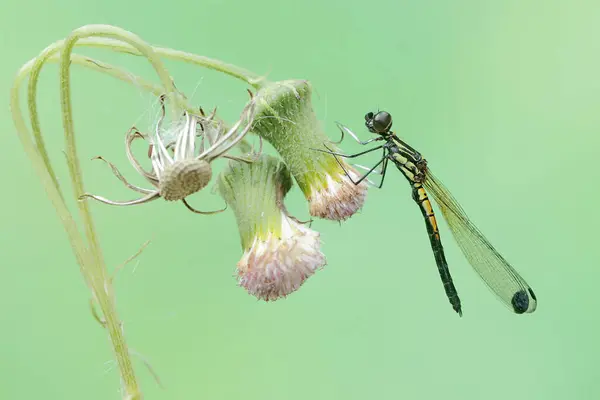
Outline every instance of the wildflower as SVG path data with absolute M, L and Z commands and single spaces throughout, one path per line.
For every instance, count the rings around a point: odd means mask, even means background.
M 198 114 L 192 114 L 185 110 L 181 119 L 168 128 L 163 129 L 162 124 L 165 117 L 164 97 L 161 97 L 162 113 L 156 126 L 155 135 L 144 135 L 134 127 L 127 132 L 125 140 L 126 154 L 131 164 L 155 189 L 146 189 L 129 183 L 114 165 L 99 156 L 94 158 L 106 162 L 111 168 L 116 177 L 124 183 L 127 187 L 144 195 L 143 197 L 129 201 L 114 201 L 92 194 L 83 194 L 80 199 L 88 197 L 110 205 L 126 206 L 146 203 L 162 197 L 167 201 L 176 201 L 181 200 L 188 209 L 199 214 L 213 214 L 224 210 L 205 212 L 194 209 L 186 201 L 186 197 L 199 191 L 206 187 L 212 177 L 211 161 L 219 157 L 245 161 L 237 157 L 224 154 L 241 141 L 251 127 L 254 114 L 254 102 L 250 101 L 243 111 L 240 118 L 228 131 L 224 132 L 223 125 L 214 121 L 215 112 L 207 118 L 201 109 Z M 149 156 L 152 166 L 150 171 L 145 170 L 133 154 L 131 146 L 136 139 L 145 139 L 149 145 Z M 207 141 L 208 148 L 204 149 Z M 201 135 L 201 140 L 196 139 Z
M 291 80 L 268 84 L 256 93 L 257 111 L 253 131 L 272 144 L 286 163 L 309 203 L 309 211 L 312 216 L 326 219 L 342 221 L 350 217 L 362 207 L 366 198 L 367 186 L 365 181 L 356 186 L 348 176 L 357 181 L 361 175 L 343 160 L 339 160 L 341 165 L 332 156 L 313 150 L 323 148 L 323 144 L 329 141 L 316 117 L 311 100 L 312 89 L 308 81 Z M 333 143 L 330 148 L 337 150 Z
M 325 256 L 320 251 L 320 235 L 293 217 L 289 215 L 283 203 L 283 199 L 293 184 L 288 170 L 283 162 L 271 156 L 263 155 L 251 164 L 233 163 L 221 174 L 217 182 L 218 191 L 235 213 L 244 253 L 237 265 L 237 283 L 254 296 L 265 301 L 276 300 L 298 290 L 305 280 L 326 264 Z

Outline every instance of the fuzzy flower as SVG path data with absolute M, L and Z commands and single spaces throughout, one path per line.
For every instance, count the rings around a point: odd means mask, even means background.
M 283 203 L 283 199 L 293 184 L 288 170 L 283 162 L 271 156 L 263 155 L 251 164 L 232 162 L 220 176 L 217 183 L 218 191 L 235 213 L 244 253 L 237 265 L 237 274 L 238 284 L 243 287 L 251 294 L 261 300 L 272 301 L 286 296 L 299 289 L 305 280 L 326 264 L 325 256 L 320 251 L 320 235 L 289 215 Z
M 221 157 L 238 160 L 241 158 L 224 154 L 242 140 L 252 126 L 255 105 L 252 99 L 245 108 L 239 120 L 228 130 L 214 120 L 214 113 L 207 118 L 201 110 L 198 114 L 192 114 L 186 111 L 182 113 L 182 118 L 163 128 L 165 113 L 164 97 L 161 97 L 162 114 L 157 123 L 154 134 L 144 135 L 134 127 L 127 132 L 125 140 L 126 155 L 134 169 L 152 185 L 155 189 L 146 189 L 129 183 L 114 165 L 99 156 L 94 158 L 106 162 L 111 168 L 116 177 L 124 183 L 126 187 L 143 194 L 143 197 L 129 201 L 115 201 L 91 194 L 83 194 L 80 199 L 89 198 L 111 205 L 126 206 L 146 203 L 162 197 L 167 201 L 182 201 L 189 210 L 201 214 L 213 214 L 224 210 L 204 212 L 194 209 L 187 203 L 186 198 L 207 186 L 212 176 L 211 162 L 216 158 Z M 137 139 L 145 140 L 149 146 L 148 156 L 151 162 L 151 171 L 145 170 L 132 152 L 131 145 Z
M 252 130 L 271 143 L 283 158 L 309 203 L 311 215 L 320 218 L 342 221 L 350 217 L 363 206 L 367 191 L 367 183 L 353 184 L 360 178 L 360 174 L 343 160 L 337 160 L 332 156 L 313 149 L 323 149 L 325 143 L 332 151 L 338 151 L 337 147 L 333 145 L 323 131 L 313 109 L 311 100 L 312 90 L 309 81 L 292 80 L 268 84 L 256 93 L 257 113 Z

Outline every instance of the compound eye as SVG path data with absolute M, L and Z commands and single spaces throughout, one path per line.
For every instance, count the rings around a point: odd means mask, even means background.
M 368 121 L 372 120 L 374 116 L 373 112 L 370 112 L 365 115 L 365 120 Z
M 382 111 L 376 114 L 373 118 L 373 129 L 377 132 L 381 133 L 386 132 L 391 128 L 392 124 L 392 117 L 388 112 Z

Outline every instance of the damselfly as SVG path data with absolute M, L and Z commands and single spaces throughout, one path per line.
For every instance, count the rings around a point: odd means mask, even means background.
M 535 294 L 526 282 L 496 250 L 467 216 L 463 209 L 451 194 L 431 172 L 421 154 L 399 138 L 391 131 L 392 123 L 392 116 L 383 110 L 376 113 L 369 112 L 365 116 L 365 124 L 370 132 L 379 135 L 363 142 L 348 128 L 338 123 L 343 138 L 346 132 L 362 145 L 380 141 L 384 144 L 356 154 L 348 155 L 335 152 L 325 145 L 328 151 L 316 149 L 333 155 L 354 184 L 358 184 L 374 173 L 382 175 L 378 187 L 382 188 L 389 160 L 396 165 L 411 185 L 413 198 L 420 208 L 425 220 L 427 230 L 435 259 L 446 294 L 454 310 L 462 316 L 461 302 L 451 276 L 445 256 L 434 211 L 428 196 L 428 191 L 439 207 L 458 245 L 469 262 L 482 279 L 504 304 L 508 306 L 517 314 L 530 313 L 536 309 L 537 303 Z M 377 150 L 383 150 L 382 158 L 371 168 L 355 165 L 367 171 L 358 181 L 354 181 L 337 157 L 354 158 Z

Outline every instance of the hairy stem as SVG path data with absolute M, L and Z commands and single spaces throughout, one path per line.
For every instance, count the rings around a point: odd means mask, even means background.
M 40 72 L 45 62 L 62 49 L 60 74 L 62 115 L 67 146 L 67 159 L 76 197 L 84 193 L 83 183 L 75 146 L 74 133 L 71 109 L 69 72 L 71 60 L 71 50 L 80 37 L 99 35 L 122 39 L 150 60 L 162 81 L 164 89 L 160 91 L 173 99 L 176 93 L 170 77 L 159 58 L 152 52 L 151 48 L 134 35 L 120 29 L 106 26 L 89 26 L 75 30 L 67 40 L 55 43 L 44 50 L 40 56 L 24 66 L 19 72 L 11 92 L 11 109 L 20 139 L 65 227 L 74 252 L 85 279 L 102 311 L 118 364 L 126 399 L 141 399 L 141 393 L 138 386 L 115 306 L 113 290 L 99 246 L 91 215 L 86 201 L 78 203 L 82 217 L 89 247 L 87 248 L 66 205 L 46 150 L 40 126 L 36 103 L 37 85 Z M 19 88 L 26 75 L 30 75 L 28 91 L 28 103 L 35 145 L 32 141 L 19 106 Z M 171 101 L 174 114 L 177 109 L 175 101 Z
M 193 64 L 218 71 L 239 79 L 257 89 L 262 87 L 269 82 L 258 75 L 239 67 L 206 57 L 167 48 L 152 47 L 156 55 Z M 123 70 L 87 57 L 73 54 L 72 62 L 113 76 L 123 81 L 132 83 L 156 94 L 164 94 L 159 87 Z M 39 74 L 44 63 L 57 61 L 56 53 L 60 52 L 64 45 L 64 40 L 56 42 L 49 46 L 37 57 L 26 63 L 17 74 L 24 77 L 31 71 L 29 90 L 29 97 L 35 98 Z M 139 56 L 143 55 L 134 46 L 109 38 L 84 38 L 74 43 L 74 47 L 88 47 L 109 49 L 117 52 Z M 43 138 L 40 133 L 39 122 L 37 115 L 36 101 L 29 102 L 32 127 L 37 148 L 54 182 L 58 187 L 58 183 L 46 150 Z M 179 108 L 195 112 L 194 108 L 187 104 L 181 96 L 177 96 L 173 101 Z
M 48 166 L 48 164 L 32 140 L 20 108 L 19 89 L 26 75 L 19 73 L 15 79 L 10 94 L 10 108 L 12 116 L 17 132 L 25 151 L 33 165 L 34 169 L 38 175 L 47 194 L 58 214 L 60 219 L 64 226 L 78 263 L 83 267 L 86 254 L 86 248 L 81 236 L 78 231 L 76 224 L 64 201 L 56 180 Z M 84 276 L 88 284 L 88 277 L 85 273 Z
M 129 400 L 142 399 L 116 309 L 113 288 L 98 241 L 92 217 L 87 202 L 77 202 L 83 222 L 86 241 L 79 231 L 77 224 L 67 206 L 44 142 L 37 110 L 37 85 L 42 67 L 49 62 L 60 62 L 60 95 L 68 166 L 76 199 L 84 193 L 83 180 L 75 143 L 70 87 L 70 64 L 78 64 L 110 75 L 123 81 L 132 83 L 156 95 L 167 95 L 174 118 L 180 109 L 193 110 L 182 95 L 175 89 L 172 79 L 162 62 L 161 57 L 182 61 L 222 72 L 241 80 L 255 88 L 260 88 L 266 80 L 256 75 L 238 67 L 205 57 L 166 48 L 152 47 L 130 32 L 109 25 L 88 25 L 73 31 L 67 39 L 50 44 L 39 56 L 25 64 L 19 71 L 14 81 L 10 97 L 10 108 L 19 138 L 65 228 L 72 248 L 84 278 L 103 314 L 103 323 L 110 337 L 124 388 L 124 398 Z M 152 84 L 126 71 L 98 61 L 71 53 L 76 46 L 97 47 L 144 57 L 153 65 L 162 85 Z M 30 133 L 20 108 L 19 89 L 27 76 L 29 76 L 28 95 L 28 107 L 31 125 Z
M 229 75 L 246 83 L 256 89 L 260 88 L 267 82 L 265 78 L 259 75 L 237 66 L 223 62 L 219 60 L 182 51 L 161 47 L 151 47 L 155 54 L 162 57 L 192 64 L 217 71 Z M 134 47 L 122 42 L 106 38 L 93 38 L 81 40 L 78 45 L 89 47 L 104 48 L 123 53 L 139 56 L 144 55 Z
M 73 47 L 78 40 L 88 37 L 105 37 L 120 40 L 130 45 L 147 58 L 155 70 L 159 78 L 172 107 L 173 117 L 177 118 L 176 91 L 172 79 L 159 57 L 154 53 L 151 47 L 134 34 L 119 28 L 103 25 L 90 25 L 74 30 L 65 41 L 61 52 L 60 75 L 60 89 L 63 124 L 66 144 L 66 150 L 75 198 L 78 198 L 85 193 L 79 160 L 77 156 L 73 121 L 70 82 L 70 64 Z M 114 294 L 110 280 L 106 279 L 106 269 L 89 208 L 89 202 L 77 202 L 86 231 L 86 234 L 91 252 L 94 257 L 93 263 L 97 272 L 93 284 L 96 298 L 105 318 L 106 324 L 120 371 L 126 398 L 136 398 L 141 396 L 120 322 L 114 304 Z M 102 282 L 102 287 L 96 286 Z

